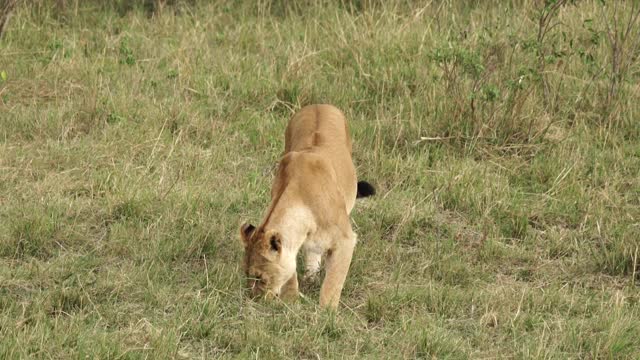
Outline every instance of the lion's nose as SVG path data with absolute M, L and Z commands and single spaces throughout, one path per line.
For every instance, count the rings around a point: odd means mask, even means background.
M 258 283 L 258 281 L 254 280 L 253 280 L 249 282 L 249 290 L 250 296 L 251 298 L 255 298 L 261 294 L 262 292 Z

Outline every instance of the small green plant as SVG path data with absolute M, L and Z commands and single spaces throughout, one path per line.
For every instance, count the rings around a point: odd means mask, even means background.
M 429 58 L 440 66 L 448 78 L 451 78 L 458 73 L 462 73 L 470 76 L 473 78 L 478 78 L 484 70 L 484 66 L 480 57 L 479 54 L 463 47 L 457 46 L 448 46 L 446 47 L 440 47 L 435 49 L 429 53 Z
M 545 103 L 549 104 L 550 92 L 549 85 L 545 73 L 545 68 L 547 64 L 554 61 L 555 57 L 554 54 L 550 55 L 545 43 L 548 34 L 558 23 L 553 21 L 562 6 L 566 5 L 569 0 L 545 0 L 544 5 L 538 12 L 538 24 L 535 49 L 538 59 L 538 73 L 542 74 L 540 78 L 542 81 L 543 86 Z
M 174 79 L 178 77 L 178 71 L 176 69 L 172 69 L 168 71 L 167 76 L 168 79 Z
M 629 70 L 637 57 L 636 52 L 640 47 L 640 40 L 638 34 L 638 21 L 640 18 L 640 4 L 636 1 L 629 3 L 620 3 L 614 0 L 611 5 L 611 10 L 603 3 L 601 7 L 601 13 L 606 29 L 606 37 L 610 52 L 609 62 L 610 66 L 609 74 L 609 88 L 606 94 L 606 101 L 604 105 L 604 113 L 603 120 L 613 121 L 612 116 L 619 116 L 614 111 L 615 104 L 620 100 L 618 96 Z
M 120 122 L 124 120 L 124 117 L 123 117 L 117 113 L 114 112 L 110 112 L 107 116 L 106 120 L 108 124 L 115 124 Z
M 483 86 L 481 90 L 482 96 L 482 100 L 488 102 L 495 102 L 500 96 L 500 91 L 496 85 L 494 84 L 488 84 Z
M 134 65 L 136 63 L 136 59 L 134 55 L 132 50 L 129 45 L 129 41 L 127 38 L 123 38 L 120 43 L 119 51 L 120 57 L 120 61 L 119 59 L 120 64 Z

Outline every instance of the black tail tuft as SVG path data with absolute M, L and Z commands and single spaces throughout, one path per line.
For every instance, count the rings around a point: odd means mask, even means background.
M 374 187 L 369 183 L 365 181 L 359 181 L 357 184 L 357 198 L 361 198 L 368 197 L 374 195 L 375 195 L 376 191 Z

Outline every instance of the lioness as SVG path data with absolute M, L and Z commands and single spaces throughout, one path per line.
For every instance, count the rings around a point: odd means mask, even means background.
M 285 297 L 298 297 L 298 283 L 296 271 L 296 257 L 300 249 L 304 249 L 305 263 L 305 278 L 311 278 L 318 273 L 322 256 L 326 253 L 326 272 L 320 294 L 320 305 L 334 308 L 338 306 L 340 296 L 347 274 L 356 242 L 356 235 L 352 230 L 349 215 L 354 205 L 356 197 L 366 197 L 375 194 L 374 188 L 366 182 L 357 182 L 351 155 L 352 145 L 345 117 L 339 109 L 330 105 L 311 105 L 303 108 L 292 117 L 285 132 L 285 152 L 281 159 L 271 190 L 271 202 L 261 225 L 257 227 L 246 223 L 241 226 L 240 233 L 245 252 L 244 265 L 249 287 L 253 295 L 264 294 Z

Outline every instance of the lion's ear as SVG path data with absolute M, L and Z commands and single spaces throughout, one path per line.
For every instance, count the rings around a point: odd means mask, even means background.
M 245 223 L 241 226 L 240 231 L 240 238 L 244 247 L 248 245 L 252 235 L 255 230 L 255 228 L 252 224 Z
M 269 240 L 270 250 L 276 252 L 280 253 L 282 247 L 282 243 L 280 234 L 276 232 L 273 232 L 269 234 L 268 238 Z

